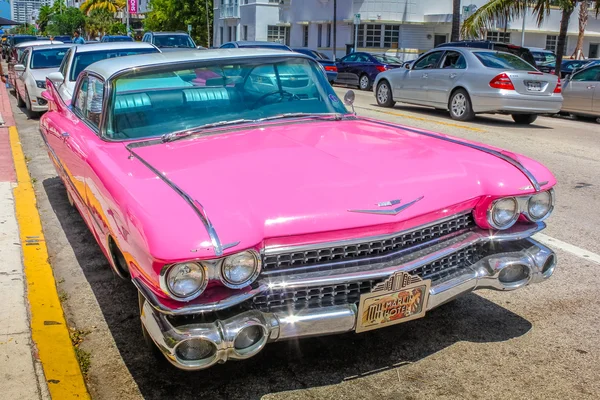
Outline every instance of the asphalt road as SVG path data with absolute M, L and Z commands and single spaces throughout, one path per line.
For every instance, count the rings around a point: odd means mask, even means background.
M 443 112 L 417 107 L 397 105 L 394 109 L 377 108 L 372 93 L 357 91 L 356 110 L 358 114 L 464 137 L 522 153 L 543 162 L 558 178 L 556 210 L 545 233 L 558 241 L 559 265 L 554 277 L 547 282 L 510 293 L 476 292 L 428 313 L 426 318 L 378 331 L 271 344 L 259 355 L 243 362 L 229 362 L 201 372 L 187 373 L 157 364 L 144 346 L 139 321 L 136 292 L 132 285 L 117 278 L 112 272 L 89 231 L 75 209 L 70 207 L 63 185 L 57 177 L 39 135 L 37 118 L 30 118 L 13 104 L 15 116 L 37 195 L 50 257 L 69 324 L 78 330 L 88 332 L 81 347 L 92 355 L 87 384 L 95 399 L 171 398 L 186 399 L 377 399 L 480 398 L 511 399 L 600 398 L 598 368 L 600 364 L 599 267 L 590 257 L 600 252 L 598 203 L 600 192 L 600 124 L 544 117 L 531 126 L 516 126 L 509 117 L 485 116 L 468 123 L 455 123 Z M 345 88 L 335 88 L 343 96 Z M 581 249 L 591 252 L 586 258 Z

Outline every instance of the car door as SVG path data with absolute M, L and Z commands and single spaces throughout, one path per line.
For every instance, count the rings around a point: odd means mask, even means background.
M 595 85 L 592 103 L 592 113 L 597 116 L 600 117 L 600 72 L 599 70 L 597 76 L 596 74 L 596 79 L 593 83 L 594 87 Z
M 464 74 L 467 67 L 466 59 L 462 53 L 454 50 L 449 50 L 444 53 L 439 64 L 428 72 L 428 76 L 426 80 L 427 84 L 427 100 L 431 105 L 436 106 L 445 107 L 448 103 L 450 93 L 456 83 Z
M 402 101 L 409 102 L 413 102 L 421 104 L 427 102 L 427 92 L 429 73 L 437 67 L 445 50 L 438 50 L 426 54 L 413 63 L 411 68 L 403 79 L 394 80 L 397 87 L 392 88 L 396 96 Z
M 354 53 L 342 58 L 337 66 L 338 70 L 338 77 L 336 81 L 337 83 L 341 83 L 345 84 L 349 83 L 350 80 L 348 76 L 349 75 L 349 71 L 352 67 L 356 60 L 358 54 Z
M 563 88 L 563 105 L 562 109 L 577 114 L 592 114 L 592 104 L 595 92 L 598 85 L 598 75 L 600 72 L 600 66 L 594 66 L 575 73 L 566 83 Z
M 358 86 L 360 78 L 363 74 L 371 75 L 369 69 L 374 68 L 374 64 L 370 59 L 369 55 L 362 53 L 358 53 L 355 61 L 350 67 L 348 76 L 349 80 L 349 84 L 353 85 Z
M 25 81 L 26 73 L 28 66 L 30 62 L 30 55 L 32 52 L 30 48 L 24 50 L 21 56 L 17 62 L 17 64 L 25 66 L 25 70 L 20 72 L 14 70 L 15 76 L 15 90 L 18 91 L 19 95 L 22 99 L 25 99 Z

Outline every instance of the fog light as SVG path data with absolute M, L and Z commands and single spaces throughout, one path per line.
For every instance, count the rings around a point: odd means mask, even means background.
M 239 332 L 234 342 L 234 347 L 237 352 L 241 354 L 246 354 L 253 351 L 262 344 L 265 333 L 262 327 L 257 325 L 252 325 L 244 328 Z
M 554 255 L 550 255 L 545 262 L 542 269 L 542 274 L 544 274 L 544 275 L 549 271 L 553 270 L 556 264 L 556 258 Z
M 200 339 L 190 339 L 183 342 L 177 346 L 176 350 L 176 354 L 179 359 L 186 361 L 196 361 L 208 358 L 215 354 L 216 348 L 214 344 L 206 340 Z
M 514 264 L 516 265 L 511 265 L 504 268 L 499 274 L 498 278 L 501 283 L 508 284 L 518 282 L 523 280 L 527 278 L 529 273 L 528 269 L 525 265 L 519 264 Z

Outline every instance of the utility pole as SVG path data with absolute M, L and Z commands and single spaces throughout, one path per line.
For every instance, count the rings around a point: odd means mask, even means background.
M 337 16 L 337 0 L 333 0 L 333 59 L 335 62 L 336 58 L 336 46 Z
M 130 30 L 130 25 L 129 10 L 129 6 L 130 8 L 129 2 L 130 0 L 127 1 L 126 10 L 126 35 L 129 36 Z
M 208 5 L 208 0 L 205 0 L 206 15 L 206 19 L 207 39 L 207 48 L 210 48 L 211 41 L 210 34 L 209 12 Z
M 526 8 L 523 13 L 522 31 L 521 34 L 521 47 L 524 47 L 525 35 L 526 17 L 528 10 L 528 8 Z

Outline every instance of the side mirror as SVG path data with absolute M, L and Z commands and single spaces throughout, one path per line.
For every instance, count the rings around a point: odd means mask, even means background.
M 25 70 L 25 66 L 21 64 L 15 64 L 14 67 L 14 71 L 17 72 L 24 72 Z
M 410 63 L 406 63 L 405 65 L 404 63 L 404 68 L 408 70 L 412 69 L 411 68 L 411 64 Z
M 53 72 L 47 75 L 47 78 L 51 81 L 56 85 L 59 85 L 63 83 L 64 79 L 64 77 L 62 73 L 57 71 L 58 72 Z
M 344 104 L 352 107 L 352 111 L 355 115 L 356 114 L 353 104 L 355 100 L 355 95 L 354 91 L 350 90 L 348 90 L 345 95 L 344 98 Z

